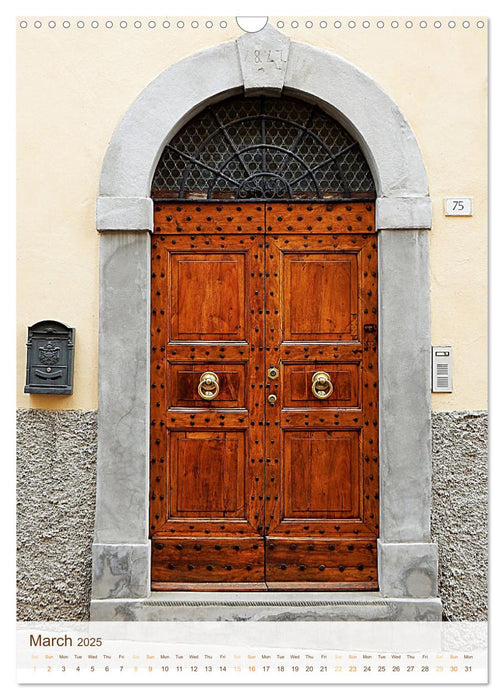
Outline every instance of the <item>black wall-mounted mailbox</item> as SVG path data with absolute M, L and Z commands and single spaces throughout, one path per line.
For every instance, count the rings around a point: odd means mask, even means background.
M 73 394 L 73 374 L 75 329 L 55 320 L 45 320 L 28 327 L 27 360 L 25 393 L 54 394 Z

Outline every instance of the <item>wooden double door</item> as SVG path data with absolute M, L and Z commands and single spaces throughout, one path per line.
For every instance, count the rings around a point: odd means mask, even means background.
M 372 203 L 331 204 L 189 203 L 156 203 L 152 253 L 151 481 L 152 589 L 159 590 L 207 589 L 212 590 L 336 590 L 377 588 L 378 487 L 377 247 Z

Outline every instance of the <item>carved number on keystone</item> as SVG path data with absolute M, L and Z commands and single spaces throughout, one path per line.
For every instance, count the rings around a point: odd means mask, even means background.
M 259 65 L 265 63 L 269 63 L 273 62 L 275 64 L 275 68 L 282 70 L 283 68 L 283 64 L 285 64 L 287 60 L 284 56 L 284 52 L 283 49 L 254 49 L 254 64 Z

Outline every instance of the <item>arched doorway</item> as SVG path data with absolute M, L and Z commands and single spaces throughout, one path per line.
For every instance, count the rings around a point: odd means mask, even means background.
M 292 98 L 234 97 L 209 107 L 190 121 L 166 146 L 153 177 L 154 231 L 152 236 L 151 493 L 152 582 L 155 590 L 195 588 L 376 590 L 377 586 L 378 480 L 377 244 L 374 229 L 374 181 L 359 145 L 343 127 L 317 107 Z
M 305 100 L 339 122 L 357 144 L 370 168 L 376 188 L 375 221 L 366 241 L 377 235 L 379 288 L 377 292 L 378 352 L 380 498 L 377 581 L 379 593 L 326 593 L 332 619 L 339 617 L 338 599 L 330 597 L 345 595 L 345 610 L 360 619 L 371 619 L 380 605 L 380 619 L 439 619 L 441 608 L 437 593 L 437 553 L 429 533 L 430 448 L 428 231 L 431 219 L 425 171 L 416 141 L 400 110 L 368 76 L 335 55 L 287 39 L 269 27 L 259 32 L 197 54 L 167 69 L 138 98 L 115 131 L 103 165 L 97 209 L 97 227 L 101 232 L 101 265 L 98 482 L 94 558 L 92 615 L 96 620 L 128 615 L 135 619 L 148 619 L 157 600 L 151 596 L 150 483 L 149 426 L 152 420 L 150 406 L 152 346 L 148 328 L 156 306 L 150 309 L 152 237 L 164 235 L 176 249 L 185 235 L 183 254 L 196 252 L 196 237 L 200 237 L 202 261 L 211 247 L 235 255 L 234 270 L 226 277 L 214 264 L 205 279 L 238 280 L 240 268 L 269 280 L 267 268 L 252 270 L 243 261 L 248 258 L 255 265 L 288 256 L 267 239 L 252 242 L 258 249 L 245 251 L 228 247 L 227 236 L 248 246 L 243 233 L 291 242 L 299 236 L 299 250 L 292 251 L 290 264 L 282 272 L 299 298 L 289 307 L 309 332 L 304 317 L 310 313 L 297 271 L 307 267 L 304 255 L 324 255 L 330 251 L 306 252 L 311 242 L 320 238 L 313 234 L 330 207 L 356 207 L 359 202 L 312 202 L 294 197 L 288 202 L 243 202 L 257 210 L 247 213 L 244 223 L 218 219 L 218 207 L 239 206 L 235 200 L 190 201 L 157 203 L 159 207 L 174 207 L 174 213 L 164 212 L 164 224 L 177 224 L 177 215 L 186 215 L 183 227 L 194 221 L 193 214 L 181 207 L 215 207 L 215 216 L 207 215 L 197 231 L 157 231 L 151 188 L 156 168 L 165 147 L 193 116 L 231 96 L 244 93 L 247 98 L 257 93 Z M 206 426 L 196 426 L 197 411 L 189 411 L 187 431 L 233 433 L 229 446 L 231 453 L 240 449 L 240 415 L 236 414 L 237 425 L 227 428 L 224 407 L 212 425 L 209 413 L 201 417 Z M 307 444 L 281 447 L 296 458 L 307 447 L 318 450 L 310 434 L 324 430 L 310 423 L 317 410 L 299 412 L 301 423 L 295 426 L 274 418 L 272 425 L 289 437 L 306 429 Z M 214 358 L 218 365 L 243 361 L 237 341 L 237 358 L 227 356 L 230 337 L 204 348 L 203 364 Z M 175 330 L 188 357 L 177 354 L 178 359 L 194 366 L 199 361 L 189 326 L 183 327 L 176 319 Z M 251 325 L 252 313 L 246 321 L 253 333 L 279 333 L 276 324 L 268 326 L 272 311 L 263 304 L 262 324 Z M 319 358 L 310 356 L 310 343 L 300 337 L 299 356 L 289 358 L 318 366 Z M 326 275 L 326 260 L 313 257 L 310 287 Z M 176 272 L 193 281 L 184 287 L 200 292 L 194 273 L 181 257 Z M 307 487 L 299 481 L 291 490 L 291 513 L 301 504 L 298 497 Z M 257 67 L 253 56 L 269 56 L 273 42 L 278 60 Z M 229 335 L 246 327 L 239 313 L 228 324 Z M 277 560 L 279 572 L 306 565 L 302 562 Z M 253 301 L 244 286 L 233 283 L 238 291 L 232 298 Z M 356 231 L 330 231 L 323 233 L 325 238 L 350 235 L 357 241 Z M 305 207 L 304 215 L 296 212 L 295 221 L 287 221 L 288 206 Z M 257 214 L 263 231 L 243 231 Z M 199 447 L 180 442 L 179 452 L 197 454 Z M 156 619 L 171 617 L 170 606 L 156 610 Z M 265 491 L 256 494 L 266 511 L 267 496 L 281 495 Z M 227 458 L 219 445 L 214 465 Z M 263 188 L 273 180 L 269 175 L 253 186 Z M 371 607 L 358 607 L 364 596 L 370 596 Z M 221 486 L 220 505 L 230 495 Z M 280 280 L 279 268 L 272 269 L 273 280 Z M 349 277 L 353 276 L 351 261 L 345 261 Z M 215 608 L 214 615 L 226 615 L 225 608 Z M 182 307 L 199 312 L 182 298 Z M 183 594 L 157 593 L 162 599 Z M 336 542 L 330 542 L 326 552 L 336 551 Z M 228 165 L 238 167 L 239 158 L 231 158 Z M 273 230 L 283 221 L 288 231 Z M 285 541 L 289 553 L 297 542 Z M 253 364 L 268 371 L 266 361 Z M 326 317 L 339 316 L 334 306 Z M 341 352 L 337 343 L 331 346 L 333 354 Z M 202 230 L 208 224 L 215 225 L 215 231 Z M 373 333 L 373 321 L 366 330 L 361 333 Z M 225 382 L 216 372 L 222 392 Z M 322 577 L 328 567 L 320 561 Z M 278 213 L 274 207 L 285 207 L 285 213 Z M 182 499 L 178 505 L 195 505 Z M 215 181 L 212 196 L 220 189 Z M 260 293 L 249 281 L 249 290 Z M 277 403 L 274 410 L 288 410 Z M 188 532 L 196 523 L 187 521 Z M 291 318 L 284 314 L 285 328 Z M 273 291 L 264 285 L 261 293 Z M 293 580 L 284 580 L 291 589 Z M 317 205 L 326 209 L 315 213 Z M 371 584 L 376 588 L 376 573 Z M 333 429 L 343 430 L 341 423 Z M 212 382 L 205 387 L 214 390 Z

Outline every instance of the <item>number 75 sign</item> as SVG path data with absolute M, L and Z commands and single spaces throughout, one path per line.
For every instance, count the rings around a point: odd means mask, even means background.
M 447 198 L 444 200 L 445 204 L 445 216 L 472 216 L 472 198 L 466 198 L 461 197 L 457 198 Z

